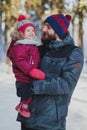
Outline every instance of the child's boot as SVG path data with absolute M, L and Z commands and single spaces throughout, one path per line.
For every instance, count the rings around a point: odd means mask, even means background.
M 15 110 L 19 112 L 19 111 L 21 107 L 22 103 L 20 102 L 15 108 Z
M 29 118 L 30 117 L 30 113 L 28 109 L 28 104 L 22 104 L 20 110 L 19 111 L 20 115 L 25 116 L 23 117 Z

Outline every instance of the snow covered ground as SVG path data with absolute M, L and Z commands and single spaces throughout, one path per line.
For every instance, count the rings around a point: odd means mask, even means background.
M 0 108 L 0 130 L 20 130 L 20 126 L 19 122 L 16 121 L 17 112 L 15 111 L 15 107 L 17 104 L 19 99 L 17 97 L 15 93 L 17 92 L 15 90 L 14 77 L 12 73 L 10 74 L 7 73 L 8 67 L 4 62 L 2 63 L 0 63 L 0 105 L 1 103 Z
M 14 109 L 17 104 L 19 100 L 19 99 L 16 95 L 16 91 L 14 81 L 15 81 L 14 77 L 12 73 L 8 74 L 7 72 L 8 66 L 3 62 L 1 63 L 0 64 L 0 130 L 20 130 L 20 123 L 16 121 L 17 111 L 16 113 L 15 109 Z M 87 77 L 85 72 L 83 69 L 83 72 L 79 80 L 75 90 L 69 107 L 69 111 L 67 119 L 67 130 L 87 130 Z

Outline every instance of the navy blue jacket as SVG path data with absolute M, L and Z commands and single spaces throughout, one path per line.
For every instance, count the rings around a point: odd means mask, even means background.
M 29 107 L 29 109 L 31 113 L 31 117 L 28 119 L 22 118 L 19 114 L 17 120 L 22 122 L 24 123 L 26 127 L 35 129 L 40 130 L 65 130 L 66 128 L 66 117 L 68 112 L 68 108 L 71 98 L 72 95 L 78 80 L 83 66 L 83 55 L 82 51 L 79 47 L 75 47 L 70 53 L 68 49 L 70 45 L 71 46 L 75 46 L 71 37 L 68 32 L 66 38 L 62 41 L 60 42 L 56 41 L 52 41 L 47 47 L 41 46 L 40 50 L 41 54 L 41 58 L 40 69 L 44 71 L 46 74 L 46 79 L 44 80 L 38 80 L 33 82 L 33 90 L 34 94 L 33 99 Z

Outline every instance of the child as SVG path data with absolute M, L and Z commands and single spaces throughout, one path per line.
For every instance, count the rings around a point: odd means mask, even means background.
M 40 59 L 39 52 L 37 47 L 38 43 L 36 36 L 36 31 L 35 27 L 33 23 L 28 21 L 24 15 L 20 15 L 18 18 L 17 31 L 13 31 L 15 32 L 11 35 L 12 37 L 12 41 L 9 48 L 7 52 L 7 56 L 8 56 L 12 63 L 13 72 L 14 72 L 16 80 L 17 96 L 21 97 L 20 103 L 17 105 L 15 109 L 23 116 L 27 118 L 30 117 L 30 112 L 28 110 L 28 106 L 32 99 L 31 95 L 32 95 L 29 88 L 30 88 L 30 82 L 31 82 L 35 79 L 43 80 L 45 78 L 45 74 L 41 70 L 37 69 Z

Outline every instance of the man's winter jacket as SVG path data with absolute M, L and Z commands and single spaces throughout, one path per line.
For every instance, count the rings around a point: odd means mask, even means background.
M 65 130 L 66 128 L 66 118 L 68 111 L 68 106 L 70 102 L 71 98 L 72 95 L 80 75 L 83 65 L 83 55 L 82 50 L 78 47 L 73 48 L 73 51 L 72 49 L 70 53 L 68 49 L 71 46 L 75 46 L 71 37 L 68 33 L 65 39 L 61 42 L 56 41 L 52 41 L 48 46 L 44 47 L 44 45 L 40 47 L 41 57 L 40 69 L 44 71 L 46 74 L 46 79 L 44 80 L 38 80 L 33 82 L 33 90 L 34 94 L 33 99 L 29 107 L 29 109 L 31 113 L 31 117 L 28 119 L 23 118 L 22 116 L 18 115 L 17 120 L 21 122 L 28 128 L 31 128 L 37 130 Z

